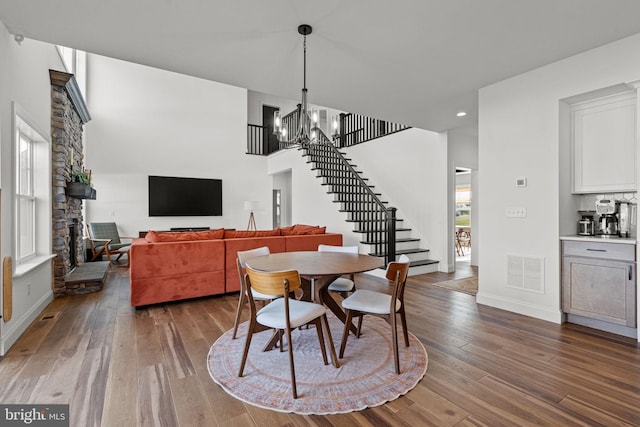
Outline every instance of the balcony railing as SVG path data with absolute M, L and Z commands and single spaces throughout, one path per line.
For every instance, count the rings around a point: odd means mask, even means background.
M 339 119 L 337 132 L 333 137 L 334 144 L 340 148 L 348 147 L 401 131 L 411 127 L 404 125 L 351 113 L 341 113 Z M 286 143 L 278 142 L 271 129 L 258 125 L 249 124 L 247 135 L 247 154 L 268 155 L 282 148 L 287 148 Z M 299 104 L 294 111 L 282 117 L 282 128 L 286 130 L 287 138 L 292 138 L 298 131 L 301 107 Z

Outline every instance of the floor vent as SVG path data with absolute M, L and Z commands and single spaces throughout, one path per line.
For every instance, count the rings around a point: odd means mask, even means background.
M 507 255 L 507 286 L 513 288 L 539 293 L 544 293 L 544 258 L 527 257 L 514 255 Z
M 41 321 L 54 319 L 57 317 L 57 313 L 48 313 L 44 315 L 40 318 Z

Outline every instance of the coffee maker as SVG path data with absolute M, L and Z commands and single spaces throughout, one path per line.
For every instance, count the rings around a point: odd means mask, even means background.
M 626 238 L 635 236 L 636 224 L 636 217 L 637 213 L 635 204 L 627 202 L 616 202 L 616 211 L 618 216 L 619 230 L 619 235 Z
M 594 217 L 596 213 L 595 211 L 584 210 L 586 211 L 580 210 L 582 211 L 578 211 L 581 217 L 582 218 L 578 221 L 577 228 L 577 234 L 583 236 L 591 236 L 595 235 L 595 224 Z
M 599 215 L 598 220 L 597 234 L 605 236 L 619 236 L 619 225 L 617 212 L 616 210 L 617 206 L 615 201 L 607 198 L 597 200 L 596 205 L 596 213 Z

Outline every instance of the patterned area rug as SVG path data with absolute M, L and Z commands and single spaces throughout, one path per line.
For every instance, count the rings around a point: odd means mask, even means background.
M 289 412 L 306 415 L 346 413 L 380 405 L 397 398 L 414 388 L 426 373 L 428 361 L 426 350 L 417 338 L 410 333 L 410 346 L 405 348 L 401 335 L 399 341 L 401 375 L 394 372 L 390 328 L 383 319 L 366 315 L 360 340 L 350 335 L 340 368 L 323 364 L 316 332 L 313 328 L 293 331 L 292 335 L 298 394 L 297 400 L 292 398 L 290 374 L 287 351 L 281 352 L 277 349 L 266 352 L 261 351 L 271 334 L 268 330 L 254 335 L 243 377 L 237 376 L 246 336 L 247 322 L 240 325 L 238 339 L 232 340 L 232 331 L 227 331 L 214 343 L 209 352 L 207 362 L 210 375 L 226 392 L 240 400 L 259 407 L 281 412 Z M 329 321 L 335 346 L 338 351 L 344 325 L 329 313 Z

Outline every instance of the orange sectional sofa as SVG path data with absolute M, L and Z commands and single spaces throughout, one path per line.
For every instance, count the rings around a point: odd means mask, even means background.
M 342 245 L 342 234 L 326 233 L 324 227 L 296 225 L 272 230 L 244 231 L 220 230 L 212 230 L 193 232 L 157 232 L 151 231 L 143 238 L 133 239 L 130 251 L 130 273 L 131 305 L 136 307 L 146 305 L 197 297 L 221 294 L 239 291 L 240 287 L 236 264 L 237 252 L 264 246 L 269 247 L 271 253 L 299 251 L 316 251 L 319 244 Z

